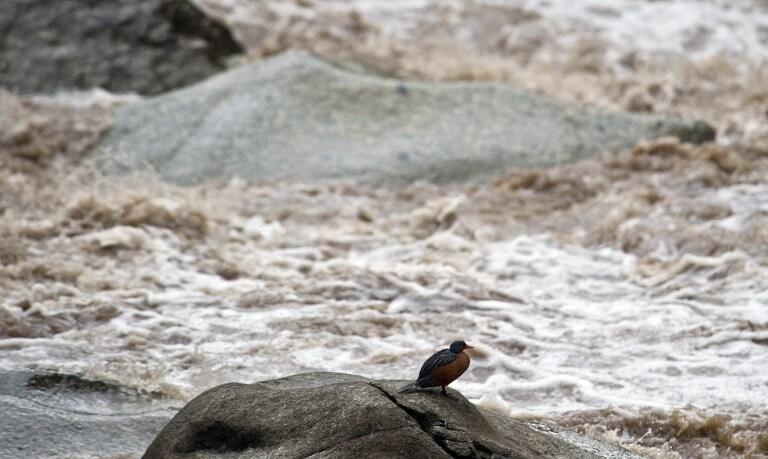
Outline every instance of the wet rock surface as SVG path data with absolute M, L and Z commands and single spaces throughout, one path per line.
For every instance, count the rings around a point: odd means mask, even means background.
M 49 93 L 64 89 L 85 89 L 99 86 L 114 92 L 135 92 L 143 94 L 156 94 L 201 80 L 225 68 L 225 58 L 243 51 L 226 28 L 186 0 L 59 0 L 52 2 L 45 0 L 6 0 L 0 4 L 0 86 L 23 93 Z
M 601 111 L 564 104 L 496 83 L 430 83 L 401 81 L 348 71 L 301 52 L 288 52 L 264 62 L 244 66 L 217 76 L 194 86 L 118 109 L 113 127 L 96 149 L 107 159 L 103 168 L 109 173 L 128 173 L 150 165 L 162 178 L 178 184 L 195 184 L 209 179 L 248 178 L 287 178 L 301 180 L 346 177 L 447 181 L 460 180 L 483 174 L 494 174 L 513 166 L 546 166 L 628 147 L 643 139 L 674 135 L 684 141 L 702 142 L 714 139 L 714 129 L 703 123 Z
M 575 458 L 630 458 L 637 457 L 619 448 L 600 444 L 571 433 L 567 435 L 552 427 L 484 414 L 457 392 L 450 390 L 454 399 L 429 391 L 401 394 L 396 391 L 404 381 L 374 381 L 353 375 L 334 373 L 308 373 L 252 384 L 225 384 L 208 390 L 187 404 L 163 429 L 145 453 L 144 458 L 205 457 L 253 458 L 270 457 L 297 458 L 301 457 L 324 458 L 379 457 L 404 458 L 504 458 L 543 458 L 552 457 Z
M 154 394 L 143 393 L 114 384 L 98 381 L 90 381 L 74 375 L 25 371 L 0 371 L 0 437 L 0 456 L 6 459 L 40 457 L 85 457 L 140 453 L 142 448 L 172 415 L 174 411 L 168 402 L 158 400 Z

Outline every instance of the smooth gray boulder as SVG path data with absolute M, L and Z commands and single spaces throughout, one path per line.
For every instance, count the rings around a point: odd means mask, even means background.
M 404 381 L 372 381 L 359 376 L 334 373 L 309 373 L 251 384 L 229 383 L 210 389 L 188 403 L 161 431 L 146 451 L 143 459 L 204 458 L 350 458 L 373 457 L 425 459 L 440 458 L 634 458 L 638 457 L 620 448 L 604 444 L 543 424 L 525 422 L 482 413 L 455 390 L 451 390 L 454 400 L 432 391 L 400 394 L 396 391 Z
M 120 455 L 138 455 L 176 411 L 175 402 L 114 384 L 98 381 L 90 381 L 75 375 L 22 371 L 0 371 L 0 459 L 23 459 L 45 457 L 116 457 Z
M 60 90 L 85 89 L 100 87 L 115 92 L 136 92 L 142 94 L 156 94 L 199 81 L 226 68 L 226 59 L 243 51 L 225 26 L 206 15 L 189 0 L 1 0 L 0 5 L 0 86 L 20 93 L 51 93 Z
M 393 179 L 459 180 L 486 173 L 497 173 L 511 166 L 546 166 L 632 146 L 641 140 L 671 135 L 692 143 L 714 139 L 714 129 L 703 123 L 601 111 L 569 105 L 500 84 L 406 82 L 348 71 L 302 52 L 292 51 L 262 62 L 244 66 L 215 76 L 205 82 L 118 109 L 113 127 L 96 148 L 102 155 L 104 169 L 110 173 L 128 173 L 151 165 L 164 179 L 181 184 L 195 184 L 209 179 L 248 178 L 283 178 L 307 180 L 337 177 L 361 177 Z

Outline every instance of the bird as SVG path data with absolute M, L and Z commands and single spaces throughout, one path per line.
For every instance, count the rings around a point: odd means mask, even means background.
M 463 341 L 454 341 L 449 348 L 438 351 L 428 358 L 423 364 L 420 370 L 417 380 L 400 388 L 397 392 L 408 392 L 428 388 L 441 386 L 441 393 L 453 399 L 446 391 L 446 387 L 464 373 L 470 365 L 470 357 L 465 351 L 474 347 L 468 345 Z

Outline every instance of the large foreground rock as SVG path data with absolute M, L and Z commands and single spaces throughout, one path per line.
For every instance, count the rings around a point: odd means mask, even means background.
M 170 402 L 121 386 L 103 382 L 86 380 L 74 375 L 25 371 L 0 371 L 0 459 L 22 459 L 48 457 L 116 457 L 123 455 L 134 456 L 139 454 L 175 412 Z
M 436 392 L 396 393 L 403 381 L 372 381 L 358 376 L 332 373 L 310 373 L 251 384 L 230 383 L 213 388 L 191 401 L 165 426 L 144 455 L 144 459 L 199 458 L 406 458 L 421 459 L 461 457 L 466 458 L 631 458 L 635 456 L 619 448 L 604 445 L 577 435 L 543 425 L 483 414 L 457 392 L 451 391 L 457 400 L 452 400 Z
M 225 27 L 205 15 L 188 0 L 1 0 L 0 5 L 0 85 L 16 91 L 49 93 L 62 89 L 85 89 L 99 86 L 114 92 L 136 92 L 144 94 L 156 94 L 201 80 L 225 68 L 225 58 L 242 50 Z
M 188 185 L 215 178 L 287 178 L 303 180 L 333 177 L 357 177 L 417 179 L 461 179 L 511 166 L 545 166 L 631 146 L 643 139 L 672 135 L 689 142 L 711 141 L 715 132 L 704 123 L 679 121 L 618 113 L 609 113 L 566 105 L 501 84 L 404 82 L 344 70 L 301 52 L 289 52 L 273 59 L 228 71 L 197 85 L 119 109 L 113 127 L 99 147 L 112 160 L 105 167 L 108 172 L 130 172 L 149 164 L 166 180 Z

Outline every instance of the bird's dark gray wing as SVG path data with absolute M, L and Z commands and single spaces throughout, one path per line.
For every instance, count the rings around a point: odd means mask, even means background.
M 453 353 L 448 348 L 435 353 L 425 361 L 421 368 L 418 378 L 419 379 L 431 374 L 432 370 L 448 364 L 452 362 L 457 358 L 457 354 Z

